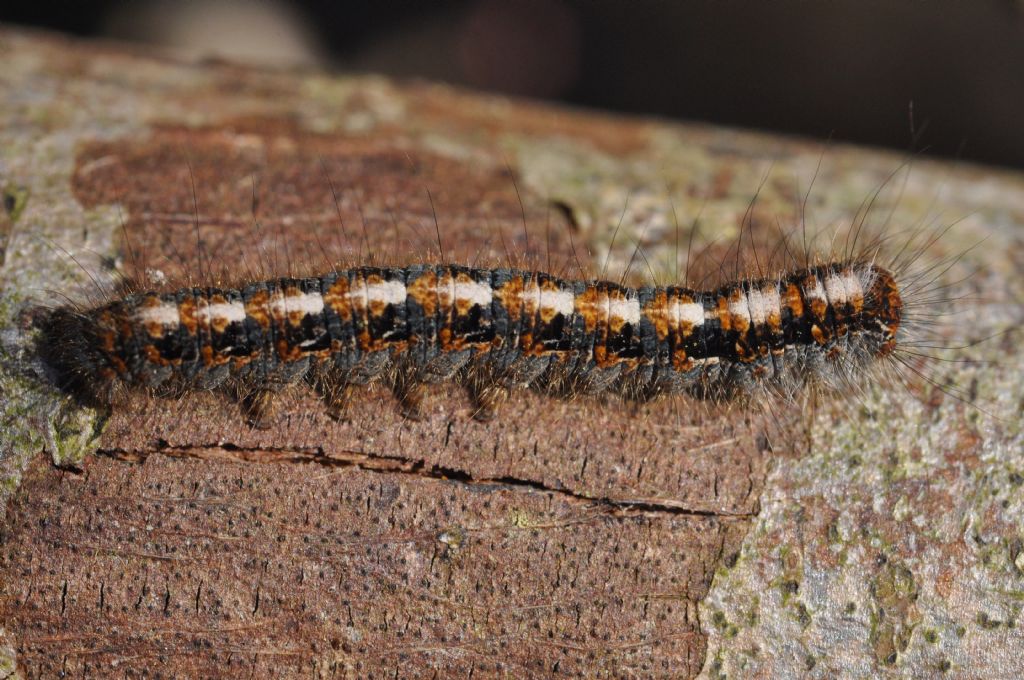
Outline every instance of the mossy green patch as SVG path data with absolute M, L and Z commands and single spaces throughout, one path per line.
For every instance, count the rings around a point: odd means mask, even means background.
M 712 613 L 712 625 L 721 632 L 724 637 L 728 639 L 735 638 L 738 634 L 739 630 L 737 626 L 729 622 L 724 612 L 717 610 Z
M 887 558 L 880 570 L 871 583 L 872 609 L 870 619 L 869 643 L 878 662 L 887 665 L 895 665 L 899 654 L 905 651 L 909 645 L 914 630 L 921 618 L 917 605 L 919 590 L 910 569 Z
M 754 596 L 751 601 L 751 605 L 746 614 L 745 621 L 746 626 L 751 627 L 751 628 L 757 625 L 759 621 L 760 598 L 758 596 Z
M 784 544 L 779 550 L 779 559 L 781 563 L 782 573 L 773 583 L 779 589 L 782 596 L 782 603 L 785 607 L 791 598 L 799 593 L 801 580 L 803 573 L 802 555 L 800 551 Z
M 803 631 L 809 627 L 813 620 L 810 612 L 806 605 L 800 601 L 796 601 L 794 604 L 794 616 Z
M 4 678 L 15 677 L 17 667 L 15 658 L 12 650 L 8 655 L 7 650 L 0 650 L 0 677 Z
M 25 302 L 14 295 L 0 296 L 0 331 L 3 335 L 0 345 L 0 430 L 4 435 L 3 447 L 0 451 L 0 517 L 8 498 L 15 492 L 31 457 L 45 450 L 51 453 L 54 463 L 66 467 L 81 467 L 86 456 L 94 450 L 104 421 L 93 410 L 81 408 L 47 382 L 34 350 L 32 332 L 21 330 L 16 319 Z
M 995 630 L 1002 626 L 1003 622 L 991 617 L 985 612 L 978 612 L 975 618 L 977 625 L 983 629 L 989 631 Z
M 84 462 L 85 457 L 94 450 L 96 443 L 106 421 L 103 415 L 91 409 L 77 406 L 66 401 L 59 409 L 50 423 L 52 441 L 55 446 L 52 457 L 54 464 L 60 467 L 80 468 Z

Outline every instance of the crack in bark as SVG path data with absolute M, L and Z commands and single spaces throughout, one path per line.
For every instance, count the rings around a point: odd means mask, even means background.
M 154 454 L 178 458 L 253 463 L 289 463 L 312 464 L 339 468 L 352 467 L 369 472 L 391 474 L 404 474 L 423 478 L 481 487 L 504 488 L 553 494 L 574 502 L 604 506 L 623 514 L 665 513 L 675 515 L 746 521 L 756 516 L 756 512 L 746 513 L 696 509 L 664 499 L 628 499 L 586 495 L 563 487 L 552 486 L 541 481 L 512 476 L 476 477 L 467 471 L 417 459 L 363 451 L 342 451 L 328 454 L 320 447 L 290 449 L 248 448 L 227 443 L 174 446 L 161 439 L 153 451 L 131 451 L 115 448 L 97 450 L 95 454 L 126 462 L 141 463 Z

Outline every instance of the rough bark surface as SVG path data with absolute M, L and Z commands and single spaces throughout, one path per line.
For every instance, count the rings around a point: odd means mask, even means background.
M 1021 321 L 1022 178 L 922 162 L 888 183 L 900 160 L 881 154 L 711 128 L 616 118 L 378 79 L 275 72 L 172 59 L 8 31 L 0 34 L 0 181 L 4 194 L 0 313 L 0 471 L 0 674 L 89 676 L 544 677 L 551 675 L 629 677 L 856 675 L 1021 671 L 1022 521 L 1019 336 L 1011 334 L 967 350 L 972 363 L 941 365 L 935 378 L 956 380 L 994 419 L 936 390 L 924 402 L 899 389 L 871 389 L 854 402 L 827 403 L 809 413 L 716 411 L 690 403 L 563 402 L 517 392 L 491 424 L 474 422 L 466 399 L 449 385 L 435 388 L 422 421 L 404 420 L 383 388 L 361 391 L 343 420 L 332 420 L 312 393 L 298 388 L 286 394 L 276 426 L 264 432 L 247 427 L 233 403 L 211 394 L 170 401 L 141 395 L 106 418 L 75 405 L 48 385 L 33 354 L 26 308 L 109 296 L 117 272 L 172 281 L 227 281 L 310 271 L 337 262 L 434 260 L 523 263 L 567 272 L 623 274 L 641 242 L 640 277 L 673 278 L 696 215 L 717 241 L 691 270 L 711 270 L 741 229 L 764 253 L 800 215 L 807 185 L 816 178 L 806 206 L 820 225 L 851 222 L 864 200 L 881 187 L 882 222 L 901 224 L 962 219 L 927 255 L 941 258 L 989 237 L 951 272 L 981 268 L 968 285 L 985 293 L 971 309 L 970 341 Z

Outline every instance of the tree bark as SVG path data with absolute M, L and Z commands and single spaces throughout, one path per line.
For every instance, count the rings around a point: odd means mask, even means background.
M 106 419 L 55 390 L 34 357 L 30 310 L 36 305 L 87 304 L 115 295 L 121 271 L 137 286 L 161 280 L 234 282 L 367 262 L 455 261 L 530 266 L 576 275 L 667 280 L 714 269 L 741 233 L 761 253 L 771 252 L 782 224 L 851 222 L 867 196 L 882 188 L 881 217 L 894 224 L 961 219 L 925 257 L 963 254 L 953 272 L 979 267 L 966 286 L 982 291 L 982 303 L 965 304 L 973 341 L 1020 321 L 1022 177 L 917 160 L 909 170 L 885 153 L 714 128 L 608 116 L 467 93 L 436 85 L 187 61 L 8 30 L 0 34 L 2 109 L 0 157 L 4 193 L 0 463 L 4 476 L 0 560 L 0 674 L 117 676 L 516 677 L 578 676 L 643 677 L 754 676 L 1021 671 L 1018 616 L 1023 583 L 1019 336 L 1012 333 L 971 346 L 931 375 L 967 386 L 972 406 L 934 389 L 925 400 L 898 388 L 874 387 L 855 400 L 827 400 L 812 410 L 785 403 L 772 410 L 716 409 L 675 399 L 645 405 L 514 393 L 491 424 L 475 422 L 467 399 L 449 386 L 434 387 L 421 421 L 402 418 L 392 396 L 380 387 L 359 391 L 344 419 L 332 420 L 314 394 L 290 390 L 270 430 L 250 429 L 232 401 L 209 394 L 171 400 L 135 394 Z M 709 247 L 701 257 L 682 254 L 698 215 Z

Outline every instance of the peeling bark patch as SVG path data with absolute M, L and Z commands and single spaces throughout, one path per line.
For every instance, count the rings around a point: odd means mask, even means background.
M 173 282 L 208 277 L 251 278 L 256 270 L 300 264 L 317 270 L 361 256 L 388 260 L 396 251 L 434 257 L 439 254 L 432 221 L 437 215 L 446 257 L 501 261 L 511 256 L 529 261 L 555 253 L 571 253 L 569 226 L 561 215 L 551 215 L 545 200 L 516 185 L 504 156 L 480 157 L 468 164 L 416 147 L 395 147 L 393 134 L 348 136 L 313 134 L 284 119 L 246 119 L 222 126 L 196 128 L 172 125 L 156 125 L 150 136 L 87 144 L 78 155 L 71 185 L 76 198 L 85 208 L 113 204 L 123 205 L 125 235 L 137 260 L 127 265 L 160 270 Z M 525 237 L 523 220 L 533 227 L 544 225 L 545 239 Z M 577 255 L 583 267 L 589 264 L 585 250 Z M 196 253 L 199 244 L 207 256 Z
M 31 469 L 8 511 L 0 552 L 7 572 L 21 577 L 0 582 L 0 613 L 17 642 L 19 663 L 39 674 L 101 675 L 116 662 L 119 674 L 159 666 L 162 673 L 191 676 L 313 673 L 369 675 L 405 674 L 542 676 L 556 667 L 569 676 L 587 675 L 597 667 L 615 675 L 674 677 L 696 674 L 703 657 L 703 639 L 695 613 L 696 602 L 707 590 L 716 555 L 737 549 L 745 522 L 707 516 L 666 512 L 631 512 L 508 484 L 466 484 L 402 473 L 275 463 L 241 466 L 238 462 L 153 455 L 136 465 L 99 457 L 84 475 L 66 475 L 40 462 Z M 102 591 L 105 605 L 101 613 L 95 605 Z

